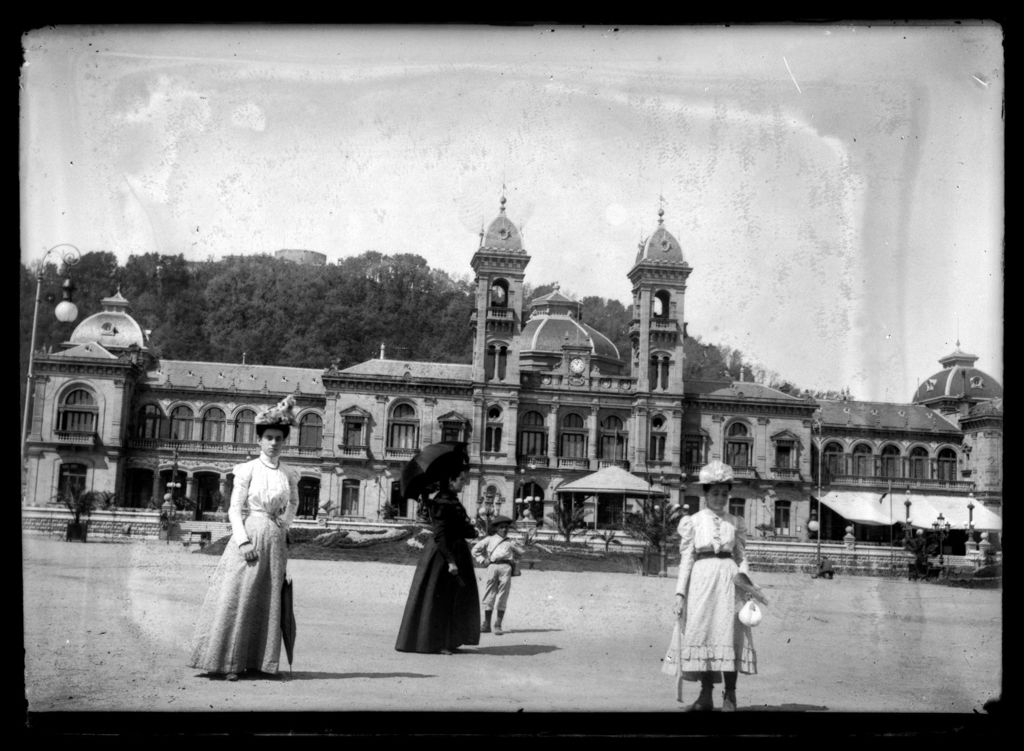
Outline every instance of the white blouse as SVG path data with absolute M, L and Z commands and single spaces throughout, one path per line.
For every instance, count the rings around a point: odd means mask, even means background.
M 287 530 L 295 517 L 298 506 L 298 474 L 280 461 L 277 469 L 269 467 L 258 458 L 238 465 L 233 470 L 234 482 L 228 514 L 232 527 L 232 541 L 240 545 L 249 539 L 244 526 L 245 513 L 262 513 L 274 518 L 281 528 Z
M 726 552 L 735 560 L 741 573 L 750 573 L 745 556 L 745 527 L 743 519 L 727 513 L 719 516 L 709 509 L 705 508 L 695 514 L 683 517 L 678 526 L 680 537 L 680 552 L 681 556 L 676 590 L 677 594 L 686 594 L 690 574 L 697 554 L 706 552 L 715 554 Z

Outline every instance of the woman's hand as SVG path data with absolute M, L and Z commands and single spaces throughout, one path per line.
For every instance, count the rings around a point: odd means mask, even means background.
M 258 559 L 258 555 L 250 540 L 240 544 L 240 550 L 244 558 L 248 562 L 254 562 Z
M 681 616 L 684 608 L 685 600 L 685 596 L 681 594 L 677 594 L 675 600 L 673 611 L 676 616 Z
M 457 576 L 459 573 L 458 567 L 456 563 L 448 563 L 448 573 L 454 576 Z

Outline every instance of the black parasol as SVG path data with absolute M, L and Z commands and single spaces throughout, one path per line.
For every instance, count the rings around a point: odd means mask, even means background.
M 293 585 L 292 580 L 285 578 L 282 585 L 281 596 L 281 620 L 282 636 L 290 669 L 292 664 L 297 627 L 293 607 Z
M 430 485 L 436 482 L 442 482 L 452 476 L 460 468 L 469 466 L 467 445 L 463 442 L 441 442 L 428 445 L 415 454 L 402 469 L 400 483 L 403 498 L 419 498 L 422 492 Z

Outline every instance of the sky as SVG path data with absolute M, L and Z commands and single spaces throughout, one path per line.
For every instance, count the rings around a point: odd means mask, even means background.
M 631 302 L 630 271 L 640 242 L 657 228 L 659 207 L 691 268 L 683 309 L 691 336 L 740 350 L 747 359 L 805 389 L 849 389 L 857 399 L 904 403 L 955 347 L 979 356 L 976 366 L 1003 383 L 1004 73 L 1002 29 L 994 22 L 975 22 L 624 27 L 352 26 L 56 26 L 25 33 L 20 102 L 21 255 L 30 265 L 59 243 L 114 253 L 123 264 L 133 253 L 182 254 L 192 261 L 292 248 L 320 251 L 333 261 L 371 251 L 420 254 L 431 266 L 467 279 L 481 229 L 497 217 L 503 193 L 530 258 L 525 281 L 534 286 L 560 281 L 563 293 Z

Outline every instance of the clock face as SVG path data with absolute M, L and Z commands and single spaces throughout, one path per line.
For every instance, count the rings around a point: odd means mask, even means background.
M 583 372 L 585 367 L 585 363 L 583 359 L 577 357 L 572 359 L 569 364 L 570 371 L 576 374 L 579 374 Z

